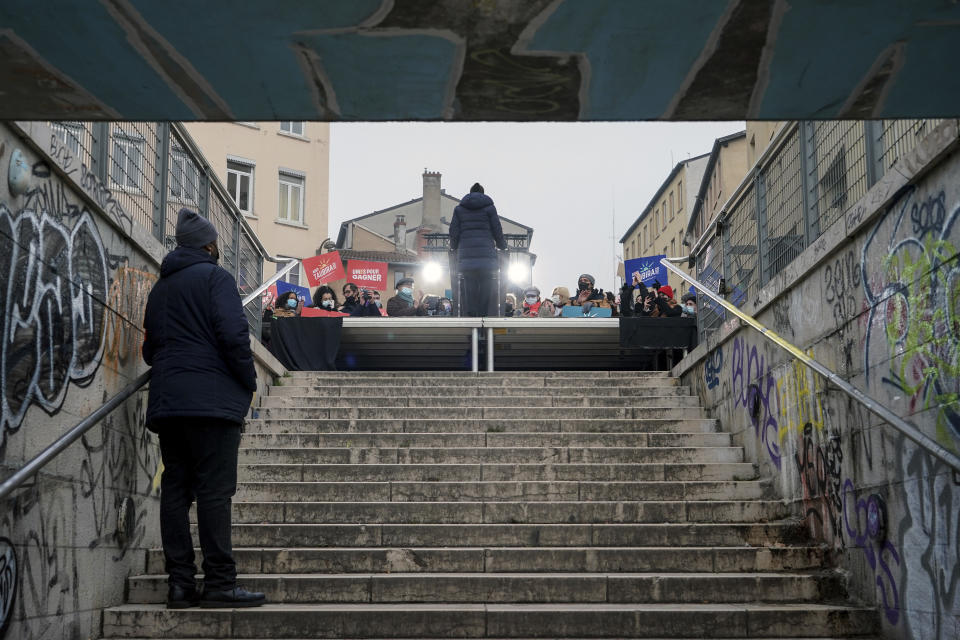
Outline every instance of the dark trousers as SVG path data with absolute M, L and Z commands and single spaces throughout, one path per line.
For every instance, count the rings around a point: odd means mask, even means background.
M 203 556 L 204 587 L 208 590 L 233 589 L 236 584 L 236 567 L 232 552 L 231 527 L 231 500 L 236 491 L 238 454 L 241 432 L 240 424 L 210 418 L 188 417 L 167 420 L 158 428 L 163 467 L 161 480 L 160 523 L 166 570 L 170 584 L 189 588 L 195 585 L 196 568 L 188 514 L 192 502 L 196 497 L 199 540 Z
M 490 308 L 497 282 L 497 270 L 482 270 L 467 270 L 461 271 L 463 279 L 463 293 L 464 299 L 461 304 L 462 314 L 469 317 L 475 317 L 494 316 L 498 315 L 495 309 Z

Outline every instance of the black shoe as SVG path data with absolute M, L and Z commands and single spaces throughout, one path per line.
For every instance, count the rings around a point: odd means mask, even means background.
M 185 587 L 174 585 L 170 585 L 168 592 L 168 596 L 166 606 L 169 609 L 183 609 L 198 606 L 201 598 L 200 592 L 195 587 Z
M 219 590 L 211 591 L 205 590 L 201 597 L 200 606 L 204 608 L 228 608 L 255 607 L 263 605 L 266 602 L 264 593 L 260 592 L 252 592 L 240 587 L 227 590 Z

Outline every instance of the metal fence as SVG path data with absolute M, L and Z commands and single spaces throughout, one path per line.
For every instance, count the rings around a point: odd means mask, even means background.
M 911 151 L 943 120 L 885 120 L 881 121 L 825 121 L 788 123 L 768 150 L 712 221 L 707 221 L 706 232 L 694 250 L 698 279 L 715 289 L 723 278 L 730 301 L 739 306 L 755 300 L 760 289 L 785 268 L 865 194 L 898 160 Z M 723 310 L 704 303 L 697 317 L 701 341 L 718 328 L 724 320 Z
M 114 199 L 132 221 L 146 229 L 169 251 L 176 246 L 174 234 L 178 211 L 185 206 L 208 218 L 218 231 L 221 265 L 235 277 L 241 297 L 250 293 L 263 283 L 263 262 L 270 258 L 244 221 L 243 216 L 216 175 L 210 171 L 189 135 L 180 125 L 163 122 L 90 122 L 64 121 L 50 123 L 53 132 L 73 155 L 110 188 Z M 258 337 L 261 325 L 261 303 L 258 299 L 244 307 L 251 330 Z

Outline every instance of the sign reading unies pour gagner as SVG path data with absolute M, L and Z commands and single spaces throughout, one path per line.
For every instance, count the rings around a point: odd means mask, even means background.
M 346 278 L 347 282 L 355 283 L 358 287 L 381 291 L 386 289 L 385 284 L 387 276 L 388 265 L 384 262 L 376 262 L 353 260 L 348 260 L 347 265 L 347 273 Z
M 303 259 L 302 262 L 306 276 L 310 286 L 315 287 L 325 283 L 343 279 L 345 274 L 339 252 L 336 251 Z

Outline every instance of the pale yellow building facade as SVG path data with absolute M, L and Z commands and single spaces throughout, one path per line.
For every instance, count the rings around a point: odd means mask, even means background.
M 661 254 L 671 257 L 686 255 L 687 251 L 683 246 L 683 237 L 691 209 L 707 163 L 707 154 L 677 163 L 649 203 L 620 239 L 624 260 Z M 678 299 L 689 286 L 672 273 L 665 283 L 673 288 Z M 628 281 L 631 274 L 625 274 Z
M 330 128 L 327 122 L 287 122 L 183 123 L 186 128 L 268 252 L 275 256 L 305 258 L 319 254 L 328 230 Z M 292 274 L 285 279 L 289 282 L 307 286 L 302 268 L 299 274 Z M 275 266 L 269 263 L 264 265 L 264 277 L 271 275 Z

